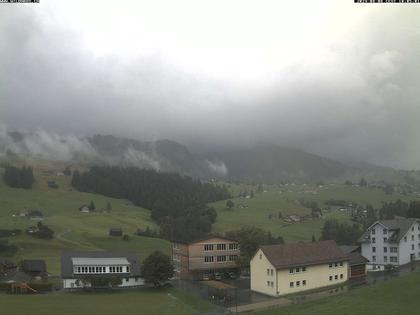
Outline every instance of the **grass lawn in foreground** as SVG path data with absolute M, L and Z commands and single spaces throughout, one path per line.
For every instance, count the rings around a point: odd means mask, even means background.
M 415 315 L 420 314 L 420 300 L 419 296 L 420 288 L 420 271 L 391 281 L 365 288 L 359 288 L 344 294 L 311 302 L 265 311 L 254 313 L 260 315 L 319 315 L 398 315 Z
M 75 314 L 80 315 L 137 315 L 141 314 L 154 315 L 201 314 L 212 310 L 215 307 L 209 302 L 189 296 L 178 290 L 172 288 L 170 289 L 148 289 L 124 290 L 108 293 L 94 293 L 90 292 L 72 293 L 58 293 L 39 295 L 20 295 L 0 294 L 0 314 L 15 315 L 71 315 Z

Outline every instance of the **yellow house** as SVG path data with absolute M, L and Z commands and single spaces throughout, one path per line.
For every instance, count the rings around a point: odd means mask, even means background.
M 250 264 L 251 278 L 251 290 L 271 296 L 280 296 L 328 286 L 340 284 L 348 280 L 348 266 L 347 257 L 338 246 L 335 241 L 328 240 L 317 242 L 261 246 L 251 260 Z

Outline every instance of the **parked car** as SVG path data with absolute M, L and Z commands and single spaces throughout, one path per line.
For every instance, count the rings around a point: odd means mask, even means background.
M 235 272 L 229 272 L 228 274 L 230 279 L 234 280 L 237 279 L 238 279 L 238 274 Z
M 216 272 L 215 274 L 214 272 L 214 276 L 215 280 L 222 280 L 222 274 L 218 272 Z

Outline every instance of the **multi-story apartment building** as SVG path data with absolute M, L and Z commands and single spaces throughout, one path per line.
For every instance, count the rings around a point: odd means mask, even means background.
M 199 240 L 188 243 L 178 242 L 173 242 L 172 247 L 175 276 L 184 279 L 202 279 L 207 274 L 213 274 L 217 272 L 225 272 L 236 271 L 237 269 L 236 261 L 240 254 L 239 243 L 230 239 L 219 237 L 210 237 L 208 238 Z
M 406 264 L 420 259 L 420 220 L 415 218 L 397 218 L 392 220 L 383 220 L 377 221 L 370 226 L 359 240 L 361 244 L 361 253 L 365 258 L 369 260 L 368 269 L 372 270 L 383 269 L 388 265 L 392 265 L 397 266 Z
M 334 241 L 322 241 L 318 242 L 261 246 L 252 259 L 250 263 L 251 273 L 251 290 L 272 296 L 279 296 L 342 283 L 348 280 L 348 258 L 337 245 Z

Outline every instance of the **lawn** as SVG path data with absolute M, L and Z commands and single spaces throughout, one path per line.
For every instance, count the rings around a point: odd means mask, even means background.
M 420 290 L 420 271 L 397 279 L 366 288 L 360 288 L 338 296 L 333 297 L 283 308 L 254 313 L 260 315 L 310 315 L 314 314 L 331 315 L 398 315 L 402 314 L 406 315 L 415 314 L 419 314 L 420 304 L 420 300 L 417 295 Z
M 19 251 L 11 258 L 17 261 L 28 258 L 41 258 L 46 260 L 49 272 L 56 276 L 60 274 L 59 258 L 60 251 L 64 249 L 81 250 L 135 250 L 142 260 L 154 250 L 160 250 L 168 254 L 170 253 L 170 243 L 164 240 L 137 236 L 133 234 L 138 228 L 157 228 L 155 224 L 151 219 L 149 210 L 134 206 L 126 200 L 115 199 L 95 194 L 83 193 L 73 190 L 70 185 L 70 177 L 47 174 L 36 169 L 35 175 L 37 180 L 33 188 L 29 190 L 21 189 L 14 189 L 7 186 L 0 179 L 0 228 L 18 228 L 23 230 L 32 225 L 36 225 L 35 221 L 11 215 L 26 208 L 38 208 L 42 210 L 45 218 L 42 222 L 55 230 L 55 237 L 51 240 L 37 239 L 24 234 L 8 239 L 19 247 Z M 110 213 L 79 213 L 78 208 L 83 204 L 88 203 L 92 200 L 98 209 L 105 208 L 107 203 L 111 203 L 112 209 Z M 129 240 L 125 241 L 120 237 L 111 237 L 107 235 L 110 227 L 122 227 L 124 234 L 129 234 Z M 49 188 L 46 184 L 47 180 L 55 180 L 59 185 L 58 189 Z
M 176 289 L 138 289 L 140 290 L 118 291 L 109 293 L 57 293 L 41 295 L 31 295 L 27 296 L 17 295 L 0 294 L 0 313 L 11 315 L 31 315 L 35 314 L 52 315 L 60 314 L 61 315 L 116 315 L 125 314 L 123 315 L 146 314 L 150 315 L 157 314 L 167 315 L 187 314 L 202 314 L 210 311 L 215 308 L 212 304 L 204 300 L 191 297 Z
M 293 215 L 310 215 L 310 210 L 300 205 L 299 200 L 316 201 L 321 207 L 325 209 L 325 202 L 330 199 L 343 200 L 365 205 L 370 204 L 376 207 L 380 207 L 382 202 L 400 199 L 408 201 L 410 200 L 419 199 L 418 195 L 404 195 L 396 193 L 387 196 L 382 190 L 362 187 L 355 187 L 335 184 L 335 185 L 314 186 L 298 185 L 264 185 L 264 192 L 256 193 L 254 198 L 242 198 L 236 197 L 232 199 L 236 206 L 231 211 L 226 208 L 226 200 L 211 204 L 217 210 L 218 216 L 212 231 L 222 233 L 248 225 L 254 225 L 269 231 L 274 235 L 281 235 L 288 242 L 311 240 L 312 235 L 319 238 L 322 225 L 327 219 L 334 218 L 340 221 L 350 221 L 350 213 L 334 210 L 329 212 L 325 211 L 323 218 L 316 220 L 310 220 L 298 223 L 287 223 L 277 217 L 280 211 L 282 216 Z M 244 185 L 228 185 L 233 196 L 237 196 L 240 191 L 257 191 L 256 186 Z

